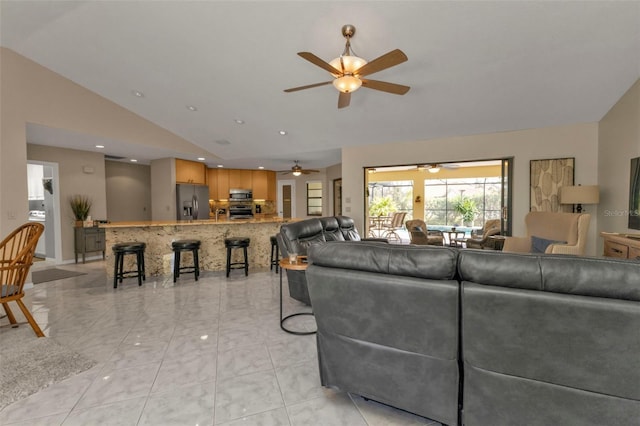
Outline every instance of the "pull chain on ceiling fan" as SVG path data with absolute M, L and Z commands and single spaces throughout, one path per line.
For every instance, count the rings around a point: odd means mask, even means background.
M 346 39 L 345 49 L 341 55 L 328 63 L 309 52 L 298 52 L 298 55 L 332 74 L 334 80 L 283 90 L 287 93 L 327 85 L 331 83 L 339 90 L 338 108 L 349 107 L 351 94 L 362 86 L 371 89 L 399 95 L 403 95 L 409 91 L 410 87 L 398 84 L 361 78 L 364 76 L 375 73 L 399 64 L 408 60 L 407 56 L 399 49 L 391 51 L 369 62 L 355 55 L 351 47 L 350 40 L 355 34 L 355 26 L 346 24 L 342 28 L 342 34 Z

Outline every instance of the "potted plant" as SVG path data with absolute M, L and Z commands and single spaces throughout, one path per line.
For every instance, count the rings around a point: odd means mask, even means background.
M 87 196 L 77 194 L 70 197 L 69 200 L 70 206 L 72 210 L 77 227 L 83 227 L 84 221 L 88 218 L 92 203 L 91 199 Z
M 455 212 L 462 216 L 463 224 L 466 226 L 472 226 L 473 221 L 478 211 L 475 201 L 468 197 L 461 197 L 457 200 L 456 200 L 453 207 Z
M 395 203 L 391 197 L 386 196 L 377 199 L 370 205 L 369 210 L 369 216 L 375 217 L 376 216 L 387 216 L 391 213 L 397 210 Z

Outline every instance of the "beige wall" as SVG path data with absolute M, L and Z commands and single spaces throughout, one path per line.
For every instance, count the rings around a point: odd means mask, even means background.
M 107 217 L 105 175 L 105 163 L 103 154 L 31 144 L 26 144 L 27 159 L 32 160 L 58 163 L 60 200 L 62 260 L 69 260 L 74 258 L 74 233 L 73 229 L 75 220 L 68 201 L 71 196 L 76 194 L 88 196 L 92 201 L 92 205 L 90 213 L 92 219 L 103 219 Z M 92 174 L 84 171 L 84 167 L 93 170 Z
M 0 235 L 5 235 L 27 220 L 28 209 L 27 194 L 27 156 L 26 123 L 32 123 L 144 145 L 151 145 L 191 153 L 195 156 L 211 155 L 200 148 L 164 129 L 159 127 L 135 114 L 6 48 L 0 48 Z M 42 157 L 41 161 L 53 161 Z
M 150 166 L 126 163 L 115 161 L 105 161 L 106 194 L 107 210 L 107 219 L 113 222 L 122 221 L 140 221 L 151 220 L 151 175 Z
M 640 233 L 640 231 L 628 228 L 629 191 L 630 179 L 630 159 L 640 156 L 640 80 L 638 80 L 605 116 L 599 123 L 599 158 L 598 171 L 601 194 L 600 203 L 598 207 L 598 231 L 630 233 Z M 602 252 L 603 243 L 599 241 L 598 254 Z
M 365 199 L 364 188 L 364 167 L 377 167 L 387 165 L 397 165 L 491 159 L 514 156 L 513 209 L 513 235 L 525 235 L 524 216 L 529 210 L 529 161 L 533 159 L 575 157 L 576 161 L 575 184 L 591 185 L 597 183 L 598 127 L 597 123 L 586 123 L 548 128 L 496 133 L 480 135 L 436 139 L 425 141 L 363 146 L 342 149 L 343 197 L 345 214 L 354 217 L 360 229 L 364 229 L 363 224 Z M 587 250 L 587 254 L 596 254 L 596 227 L 597 217 L 593 216 L 591 225 Z
M 176 220 L 177 215 L 176 208 L 176 184 L 175 159 L 171 158 L 165 158 L 163 159 L 153 160 L 150 167 L 151 173 L 151 180 L 152 220 Z

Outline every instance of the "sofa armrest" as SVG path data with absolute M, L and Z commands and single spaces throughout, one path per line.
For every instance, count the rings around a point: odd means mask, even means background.
M 506 237 L 502 251 L 507 252 L 527 253 L 531 252 L 531 237 Z
M 556 254 L 580 255 L 582 255 L 583 251 L 581 247 L 577 245 L 557 244 L 550 244 L 545 251 L 545 253 Z

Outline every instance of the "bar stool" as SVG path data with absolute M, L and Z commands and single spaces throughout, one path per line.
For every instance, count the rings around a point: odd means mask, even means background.
M 119 243 L 112 246 L 113 253 L 115 254 L 114 267 L 114 288 L 117 288 L 118 279 L 122 283 L 124 278 L 138 277 L 138 286 L 142 286 L 142 280 L 146 280 L 145 270 L 144 253 L 146 246 L 146 244 L 142 242 L 126 242 L 124 243 Z M 124 257 L 128 254 L 134 254 L 136 257 L 136 270 L 126 271 L 124 269 Z
M 180 240 L 172 242 L 172 249 L 174 253 L 173 283 L 175 283 L 180 274 L 181 271 L 189 273 L 193 272 L 195 276 L 195 281 L 198 281 L 199 275 L 199 260 L 198 251 L 201 244 L 201 240 Z M 188 251 L 192 252 L 193 258 L 193 265 L 185 266 L 180 267 L 181 252 Z
M 225 246 L 227 251 L 226 276 L 229 277 L 230 271 L 232 269 L 239 269 L 244 268 L 245 272 L 245 276 L 248 276 L 248 271 L 249 263 L 247 253 L 247 249 L 250 243 L 250 238 L 246 237 L 235 237 L 231 238 L 224 238 Z M 241 248 L 243 249 L 244 261 L 242 262 L 231 262 L 232 249 L 236 249 Z
M 279 269 L 279 260 L 278 249 L 277 240 L 276 236 L 271 236 L 270 239 L 271 246 L 270 263 L 270 270 L 273 270 L 274 265 L 275 267 L 275 273 L 278 273 Z

